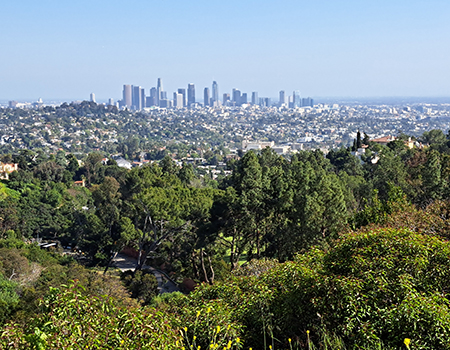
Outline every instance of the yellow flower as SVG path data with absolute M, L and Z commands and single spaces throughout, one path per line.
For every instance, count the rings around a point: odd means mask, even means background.
M 311 333 L 309 332 L 311 331 L 307 330 L 307 334 Z
M 194 335 L 193 338 L 193 340 L 196 340 L 197 337 Z
M 272 345 L 269 345 L 269 349 L 271 350 L 272 349 Z
M 291 343 L 291 338 L 288 339 L 289 343 Z
M 230 340 L 227 345 L 227 349 L 230 349 L 232 345 L 232 341 Z
M 409 346 L 411 339 L 409 338 L 405 338 L 404 340 L 404 344 L 409 348 Z
M 216 332 L 219 333 L 220 332 L 220 328 L 219 324 L 216 328 Z
M 200 311 L 197 311 L 197 316 L 196 317 L 198 318 L 200 314 Z
M 208 307 L 206 312 L 209 313 L 211 312 L 211 308 L 209 307 Z
M 240 339 L 238 336 L 236 339 L 236 343 L 239 344 L 240 343 Z
M 187 332 L 187 327 L 184 327 L 184 331 Z

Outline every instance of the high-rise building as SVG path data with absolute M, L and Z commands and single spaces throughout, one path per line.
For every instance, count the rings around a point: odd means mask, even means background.
M 253 105 L 257 105 L 259 104 L 258 93 L 256 92 L 252 92 L 252 103 Z
M 96 103 L 95 94 L 96 93 L 91 93 L 90 96 L 90 101 Z
M 228 93 L 224 93 L 223 96 L 223 105 L 227 105 L 230 100 L 230 94 Z
M 143 102 L 142 97 L 143 95 L 142 90 L 144 89 L 139 86 L 133 86 L 132 89 L 132 108 L 135 110 L 141 110 L 143 107 Z
M 187 105 L 186 91 L 187 90 L 183 88 L 179 88 L 177 92 L 183 96 L 183 106 L 186 107 Z
M 263 107 L 269 107 L 270 105 L 270 98 L 260 98 L 260 105 Z
M 195 85 L 193 84 L 188 84 L 188 92 L 187 90 L 188 96 L 188 106 L 192 106 L 190 105 L 195 104 Z
M 210 106 L 210 99 L 209 92 L 209 88 L 205 87 L 204 90 L 204 104 L 205 108 L 206 106 Z
M 302 101 L 300 96 L 300 92 L 298 91 L 294 91 L 293 94 L 293 107 L 301 107 L 302 105 Z
M 146 100 L 145 89 L 143 88 L 141 88 L 141 109 L 145 108 L 146 106 Z
M 286 105 L 286 100 L 285 91 L 283 90 L 282 89 L 279 93 L 279 105 L 280 107 L 284 105 L 285 103 Z
M 184 106 L 184 98 L 182 94 L 180 93 L 174 92 L 173 95 L 173 103 L 174 107 L 181 108 L 185 107 Z
M 157 102 L 157 89 L 154 87 L 153 86 L 150 90 L 150 95 L 147 99 L 146 97 L 146 107 L 156 106 L 157 105 L 156 100 Z
M 312 98 L 308 97 L 309 98 L 302 98 L 302 107 L 307 107 L 305 106 L 313 107 L 314 105 L 314 100 Z
M 232 102 L 234 102 L 236 106 L 240 106 L 241 102 L 241 94 L 240 90 L 233 88 L 232 93 Z
M 130 85 L 124 85 L 123 88 L 123 96 L 122 103 L 124 107 L 126 107 L 131 108 L 132 104 L 132 86 Z
M 108 103 L 109 107 L 110 106 L 116 105 L 114 103 L 114 99 L 113 98 L 109 98 Z
M 214 105 L 215 102 L 219 102 L 219 96 L 218 85 L 216 81 L 213 81 L 212 86 L 212 102 L 214 102 L 210 105 Z
M 157 88 L 156 105 L 160 105 L 159 101 L 162 99 L 161 94 L 163 90 L 162 81 L 161 77 L 160 79 L 159 77 L 157 80 Z
M 240 105 L 247 104 L 248 100 L 247 97 L 247 93 L 242 93 L 240 101 Z

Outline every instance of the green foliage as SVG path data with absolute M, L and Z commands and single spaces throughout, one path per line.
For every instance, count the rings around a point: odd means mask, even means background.
M 137 271 L 134 274 L 130 271 L 123 273 L 121 278 L 124 282 L 128 290 L 131 294 L 131 297 L 138 299 L 143 305 L 148 305 L 152 303 L 153 299 L 158 293 L 158 283 L 152 271 L 148 269 Z
M 299 344 L 304 344 L 306 330 L 311 330 L 313 342 L 319 342 L 318 334 L 333 334 L 344 341 L 349 348 L 374 348 L 381 344 L 388 347 L 399 348 L 407 337 L 412 338 L 415 347 L 421 349 L 447 349 L 450 324 L 446 287 L 449 279 L 450 249 L 447 243 L 434 237 L 419 235 L 407 230 L 381 229 L 374 231 L 355 233 L 344 236 L 330 251 L 312 250 L 307 254 L 298 257 L 296 261 L 278 265 L 257 277 L 242 277 L 232 282 L 199 288 L 191 297 L 199 303 L 209 300 L 225 302 L 234 312 L 234 318 L 245 326 L 244 338 L 249 346 L 263 348 L 264 340 L 275 339 L 282 342 L 289 338 L 298 340 Z
M 18 283 L 5 278 L 1 273 L 0 276 L 0 327 L 8 319 L 19 303 L 19 297 L 18 290 L 19 292 L 19 287 Z
M 139 310 L 131 307 L 125 308 L 115 305 L 112 299 L 105 297 L 84 296 L 81 286 L 73 285 L 61 290 L 54 288 L 42 303 L 42 313 L 38 315 L 21 329 L 20 325 L 12 324 L 5 327 L 0 342 L 0 348 L 12 347 L 22 349 L 61 349 L 65 348 L 94 349 L 181 349 L 181 334 L 172 327 L 173 320 L 161 313 L 151 309 Z

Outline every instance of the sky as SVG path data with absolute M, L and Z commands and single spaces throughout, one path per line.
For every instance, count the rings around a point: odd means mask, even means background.
M 45 99 L 73 100 L 88 99 L 91 92 L 100 100 L 121 98 L 123 84 L 140 85 L 148 91 L 160 77 L 169 96 L 178 88 L 194 82 L 198 99 L 202 99 L 204 86 L 210 88 L 213 80 L 218 82 L 220 96 L 234 87 L 248 93 L 258 91 L 260 97 L 276 97 L 281 89 L 289 94 L 298 89 L 303 97 L 440 96 L 450 96 L 450 0 L 280 0 L 276 1 L 234 0 L 222 1 L 86 0 L 16 0 L 0 1 L 0 100 L 30 100 Z

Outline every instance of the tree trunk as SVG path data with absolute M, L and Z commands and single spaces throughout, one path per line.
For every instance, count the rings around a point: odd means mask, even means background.
M 203 247 L 200 252 L 201 264 L 204 276 L 205 282 L 210 283 L 208 278 L 204 262 L 204 256 Z

